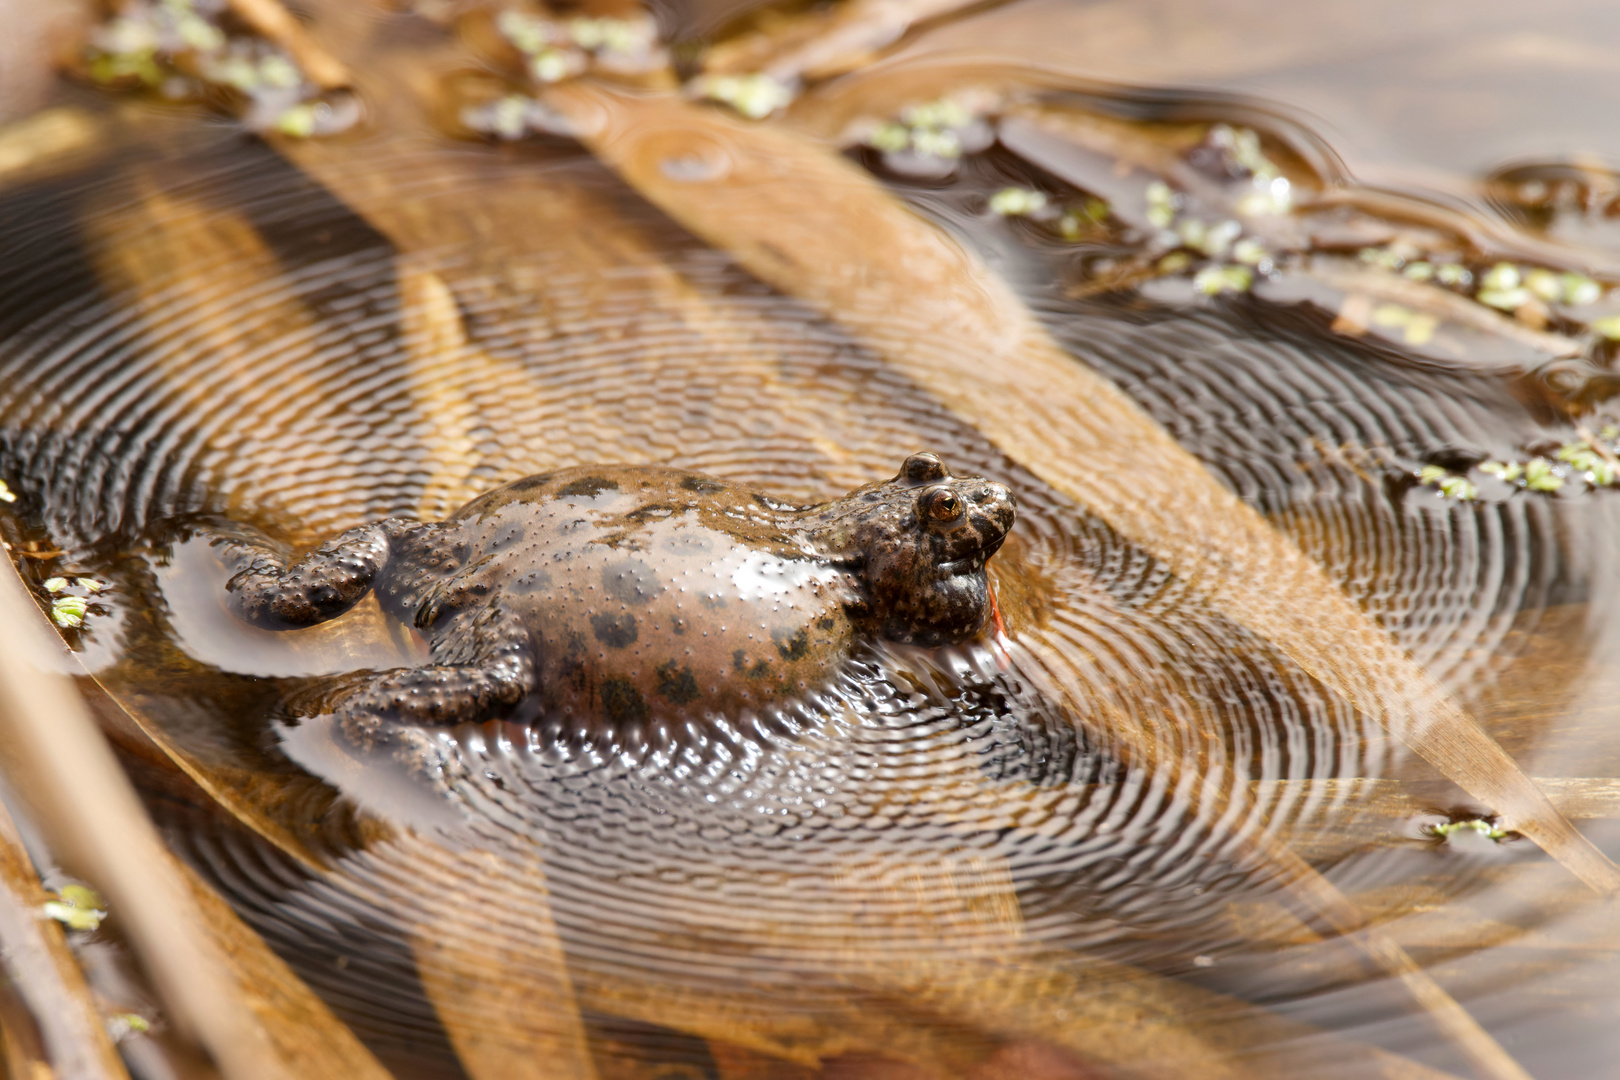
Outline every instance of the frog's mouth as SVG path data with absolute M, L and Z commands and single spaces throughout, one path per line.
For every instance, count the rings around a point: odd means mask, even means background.
M 1002 536 L 973 554 L 952 560 L 942 561 L 936 564 L 937 573 L 943 577 L 970 576 L 983 572 L 988 559 L 999 549 L 1006 536 Z
M 966 553 L 954 559 L 938 561 L 934 566 L 940 576 L 972 575 L 983 572 L 986 563 L 1000 549 L 1008 534 L 1008 529 L 980 514 L 973 514 L 968 522 L 974 536 L 979 542 Z

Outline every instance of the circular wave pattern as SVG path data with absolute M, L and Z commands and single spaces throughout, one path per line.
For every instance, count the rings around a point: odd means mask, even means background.
M 384 514 L 444 515 L 477 492 L 526 473 L 591 462 L 654 462 L 714 473 L 808 502 L 892 473 L 906 452 L 934 448 L 956 470 L 1001 478 L 1017 491 L 1021 522 L 997 566 L 1043 650 L 873 657 L 793 715 L 770 725 L 741 719 L 672 746 L 612 745 L 496 725 L 439 733 L 455 827 L 329 846 L 330 870 L 299 869 L 238 836 L 197 827 L 182 842 L 358 1027 L 404 1056 L 449 1008 L 432 959 L 486 951 L 503 956 L 503 977 L 544 979 L 556 942 L 585 1011 L 706 1032 L 704 1016 L 730 1016 L 732 1037 L 775 1048 L 787 1015 L 813 1016 L 823 1050 L 843 1024 L 871 1043 L 912 1046 L 980 1022 L 999 1038 L 1020 1034 L 1020 1010 L 1063 1024 L 1033 999 L 1064 980 L 1122 978 L 1106 962 L 1185 969 L 1193 956 L 1241 946 L 1209 913 L 1267 878 L 1247 840 L 1313 808 L 1297 793 L 1250 800 L 1250 782 L 1379 776 L 1393 756 L 1381 733 L 1147 556 L 1033 477 L 832 324 L 764 287 L 638 202 L 595 164 L 574 156 L 519 162 L 381 148 L 375 161 L 411 214 L 455 225 L 428 229 L 404 250 L 260 147 L 202 143 L 173 158 L 152 158 L 59 190 L 13 193 L 0 313 L 0 466 L 45 529 L 87 564 L 191 514 L 224 514 L 299 544 Z M 1506 634 L 1586 579 L 1588 554 L 1548 502 L 1446 503 L 1414 497 L 1376 461 L 1420 462 L 1461 449 L 1502 452 L 1534 436 L 1535 422 L 1502 383 L 1418 371 L 1297 319 L 1220 305 L 1188 312 L 1066 302 L 1032 289 L 1040 311 L 1077 359 L 1109 375 L 1236 491 L 1289 532 L 1421 661 L 1457 689 L 1479 685 L 1501 661 Z M 151 702 L 155 684 L 224 716 L 223 671 L 140 668 L 165 620 L 154 600 L 150 620 L 131 622 L 112 687 L 183 747 L 208 741 L 194 716 L 180 724 Z M 536 206 L 536 232 L 497 235 L 447 177 L 477 180 L 495 207 Z M 267 734 L 269 713 L 222 721 L 261 729 L 226 754 L 235 769 L 290 769 Z M 264 812 L 295 816 L 310 803 L 288 799 Z M 1027 253 L 1038 281 L 1058 277 Z

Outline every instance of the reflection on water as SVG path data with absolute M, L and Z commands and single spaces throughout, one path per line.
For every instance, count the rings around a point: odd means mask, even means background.
M 154 783 L 153 808 L 184 852 L 399 1077 L 522 1076 L 539 1059 L 575 1076 L 1246 1076 L 1517 1075 L 1489 1056 L 1493 1037 L 1536 1076 L 1600 1075 L 1616 1003 L 1605 904 L 1526 839 L 1490 839 L 1498 810 L 1463 793 L 1222 598 L 1216 576 L 1188 575 L 1025 452 L 1071 445 L 1064 430 L 1030 432 L 1018 451 L 926 377 L 953 364 L 954 328 L 895 311 L 910 359 L 814 294 L 780 292 L 659 210 L 635 170 L 549 131 L 515 142 L 448 139 L 437 75 L 473 66 L 518 85 L 482 22 L 444 30 L 448 10 L 363 19 L 318 5 L 313 30 L 356 71 L 366 129 L 328 142 L 263 141 L 168 106 L 119 112 L 117 152 L 0 191 L 0 476 L 19 497 L 0 520 L 7 537 L 31 582 L 92 575 L 110 585 L 70 639 L 97 681 L 208 794 L 188 805 Z M 1118 91 L 1054 71 L 1016 77 L 994 62 L 979 96 L 941 98 L 939 56 L 965 66 L 964 35 L 1046 57 L 1043 5 L 1026 3 L 923 33 L 892 63 L 806 87 L 778 125 L 835 138 L 893 197 L 996 271 L 1075 365 L 1106 377 L 1213 476 L 1323 567 L 1357 606 L 1481 722 L 1604 850 L 1613 851 L 1616 537 L 1610 362 L 1615 293 L 1591 251 L 1606 245 L 1613 176 L 1590 164 L 1502 168 L 1481 191 L 1522 234 L 1425 200 L 1349 186 L 1324 133 L 1272 102 Z M 667 463 L 810 503 L 891 474 L 897 459 L 924 446 L 1015 489 L 1021 517 L 991 569 L 1010 640 L 941 650 L 872 648 L 783 717 L 726 716 L 661 741 L 499 722 L 411 733 L 385 754 L 357 750 L 308 709 L 348 673 L 422 663 L 422 639 L 368 603 L 324 627 L 273 635 L 232 619 L 205 523 L 236 520 L 296 549 L 383 515 L 441 519 L 477 493 L 527 473 L 605 462 Z M 752 146 L 684 146 L 672 132 L 661 183 L 697 185 L 747 165 Z M 847 248 L 841 259 L 942 291 L 914 254 Z M 1390 956 L 1421 966 L 1479 1022 L 1466 1032 Z M 855 205 L 855 193 L 800 188 L 778 175 L 811 220 Z M 1148 456 L 1109 483 L 1163 491 Z M 1386 936 L 1347 933 L 1335 888 Z M 1064 13 L 1084 25 L 1109 4 Z

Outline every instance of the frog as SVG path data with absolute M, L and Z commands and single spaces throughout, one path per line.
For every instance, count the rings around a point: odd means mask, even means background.
M 579 466 L 522 478 L 492 489 L 437 523 L 394 517 L 349 529 L 290 564 L 268 539 L 237 534 L 214 540 L 227 570 L 225 606 L 240 619 L 267 630 L 294 630 L 337 618 L 373 594 L 385 614 L 414 628 L 427 641 L 426 665 L 363 673 L 331 708 L 356 731 L 388 724 L 429 727 L 495 720 L 553 723 L 568 731 L 627 733 L 779 712 L 827 688 L 862 645 L 879 640 L 928 649 L 960 644 L 985 633 L 993 602 L 986 568 L 1016 522 L 1016 501 L 1008 486 L 979 476 L 953 476 L 937 454 L 925 451 L 906 456 L 897 474 L 821 504 L 800 505 L 716 476 L 655 465 Z

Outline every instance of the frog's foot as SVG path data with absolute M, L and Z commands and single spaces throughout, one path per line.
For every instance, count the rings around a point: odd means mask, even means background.
M 424 728 L 493 719 L 509 713 L 535 685 L 535 668 L 525 655 L 508 655 L 493 663 L 474 666 L 444 664 L 382 672 L 363 681 L 356 690 L 342 698 L 333 712 L 337 737 L 364 754 L 391 756 L 416 774 L 440 785 L 456 780 L 457 764 L 446 752 L 438 737 Z
M 341 716 L 369 717 L 408 724 L 438 726 L 496 718 L 510 711 L 536 683 L 534 666 L 526 657 L 512 656 L 493 664 L 469 665 L 440 664 L 383 672 L 369 679 L 340 702 L 335 712 Z
M 391 545 L 406 533 L 427 527 L 414 522 L 392 519 L 356 528 L 336 537 L 289 568 L 270 544 L 238 536 L 221 537 L 215 543 L 233 574 L 226 587 L 229 607 L 241 619 L 268 629 L 287 629 L 314 625 L 341 615 L 363 598 L 389 559 Z
M 466 774 L 466 766 L 439 734 L 425 728 L 392 722 L 369 713 L 339 713 L 334 738 L 341 744 L 364 755 L 368 762 L 390 760 L 408 776 L 441 795 L 447 795 Z

